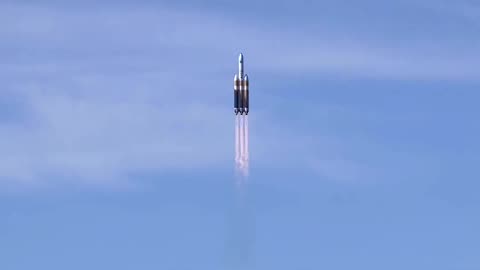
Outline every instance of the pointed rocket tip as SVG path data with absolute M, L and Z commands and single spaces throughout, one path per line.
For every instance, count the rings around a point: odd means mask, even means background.
M 239 61 L 242 62 L 243 62 L 243 55 L 241 52 L 239 55 Z
M 248 81 L 248 75 L 246 73 L 244 76 L 244 80 Z
M 236 73 L 234 76 L 234 80 L 237 80 L 238 79 L 238 75 Z

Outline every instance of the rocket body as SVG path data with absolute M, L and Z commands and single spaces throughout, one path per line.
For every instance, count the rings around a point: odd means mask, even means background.
M 238 60 L 238 70 L 239 68 L 238 74 L 235 74 L 234 79 L 234 113 L 236 114 L 240 113 L 241 114 L 248 114 L 249 110 L 249 87 L 248 76 L 245 74 L 244 76 L 244 59 L 243 54 L 240 54 Z
M 243 88 L 242 86 L 243 94 L 243 98 L 244 104 L 243 102 L 244 112 L 247 116 L 249 112 L 249 84 L 248 77 L 246 74 L 242 82 Z
M 237 114 L 240 112 L 241 103 L 240 105 L 241 98 L 240 95 L 240 90 L 241 82 L 237 74 L 235 74 L 234 79 L 234 113 Z

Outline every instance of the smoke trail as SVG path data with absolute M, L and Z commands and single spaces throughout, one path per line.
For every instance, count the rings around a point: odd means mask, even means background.
M 226 245 L 226 265 L 225 269 L 230 270 L 245 270 L 252 269 L 254 256 L 254 249 L 253 249 L 255 240 L 254 225 L 254 219 L 251 200 L 248 190 L 248 183 L 244 182 L 237 182 L 235 186 L 234 195 L 231 202 L 228 213 L 228 223 Z
M 235 270 L 242 270 L 251 269 L 253 256 L 254 232 L 254 222 L 250 199 L 248 195 L 248 183 L 247 181 L 249 173 L 249 151 L 248 146 L 249 142 L 248 123 L 248 116 L 244 115 L 237 115 L 235 119 L 235 191 L 232 207 L 228 213 L 229 217 L 228 235 L 226 249 L 226 260 L 227 265 L 226 269 Z
M 249 137 L 248 116 L 247 116 L 249 104 L 248 95 L 248 76 L 243 74 L 243 55 L 239 54 L 239 73 L 234 78 L 234 100 L 236 117 L 235 118 L 235 197 L 233 208 L 229 212 L 231 215 L 230 223 L 231 221 L 229 236 L 227 243 L 227 257 L 228 269 L 248 269 L 251 262 L 252 253 L 253 235 L 253 223 L 251 210 L 249 206 L 250 201 L 247 197 L 247 191 L 249 172 Z M 238 116 L 239 109 L 241 113 Z

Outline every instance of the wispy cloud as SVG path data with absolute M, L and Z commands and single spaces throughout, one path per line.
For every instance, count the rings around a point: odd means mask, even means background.
M 286 73 L 323 73 L 376 78 L 439 79 L 477 79 L 476 59 L 427 54 L 428 48 L 383 49 L 372 41 L 336 39 L 326 31 L 318 34 L 299 29 L 282 30 L 257 22 L 238 24 L 235 18 L 214 14 L 168 8 L 71 9 L 11 4 L 2 4 L 0 10 L 0 40 L 0 54 L 5 61 L 0 67 L 2 82 L 1 98 L 20 100 L 11 113 L 14 120 L 0 124 L 0 178 L 4 181 L 35 183 L 48 181 L 48 175 L 72 176 L 76 179 L 97 182 L 123 178 L 130 173 L 145 170 L 157 171 L 195 169 L 231 164 L 233 160 L 233 119 L 228 105 L 235 55 L 242 50 L 248 51 L 250 70 L 272 72 L 280 76 Z M 305 130 L 290 131 L 277 123 L 267 104 L 263 111 L 259 110 L 256 117 L 252 116 L 252 161 L 267 166 L 280 155 L 286 166 L 302 166 L 307 169 L 320 159 L 328 160 L 335 140 L 328 138 L 306 139 Z M 344 162 L 335 157 L 336 163 L 323 162 L 320 170 L 333 178 L 344 177 Z M 329 150 L 320 157 L 312 149 L 312 145 Z M 255 120 L 269 124 L 254 132 Z
M 159 63 L 165 63 L 164 70 L 188 65 L 188 71 L 199 69 L 203 63 L 210 62 L 209 70 L 214 71 L 225 69 L 225 65 L 213 63 L 225 63 L 227 58 L 241 50 L 248 50 L 249 56 L 256 61 L 250 63 L 253 69 L 282 72 L 319 72 L 380 78 L 474 80 L 478 77 L 477 51 L 452 53 L 450 47 L 443 48 L 437 44 L 443 40 L 436 40 L 432 44 L 427 37 L 411 39 L 403 34 L 409 46 L 396 44 L 380 38 L 364 37 L 356 35 L 346 39 L 347 33 L 339 34 L 335 32 L 334 21 L 331 26 L 333 30 L 329 30 L 328 26 L 315 30 L 299 27 L 273 27 L 267 23 L 245 21 L 239 24 L 239 18 L 223 16 L 219 13 L 196 12 L 160 7 L 149 9 L 144 8 L 132 9 L 123 8 L 90 10 L 86 9 L 55 9 L 49 8 L 8 6 L 2 8 L 3 25 L 0 29 L 6 43 L 31 51 L 46 50 L 51 54 L 34 55 L 34 58 L 48 55 L 76 61 L 88 56 L 98 58 L 96 62 L 108 61 L 115 63 L 120 62 L 127 67 L 137 65 L 158 67 Z M 128 63 L 125 58 L 126 54 L 132 62 Z

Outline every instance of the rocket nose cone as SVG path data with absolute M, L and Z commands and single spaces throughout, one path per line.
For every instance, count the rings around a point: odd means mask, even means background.
M 249 75 L 245 74 L 244 79 L 246 81 L 248 81 L 248 76 Z
M 244 54 L 240 53 L 238 58 L 239 62 L 243 63 L 243 55 Z
M 234 76 L 234 80 L 238 80 L 238 75 L 236 73 Z

